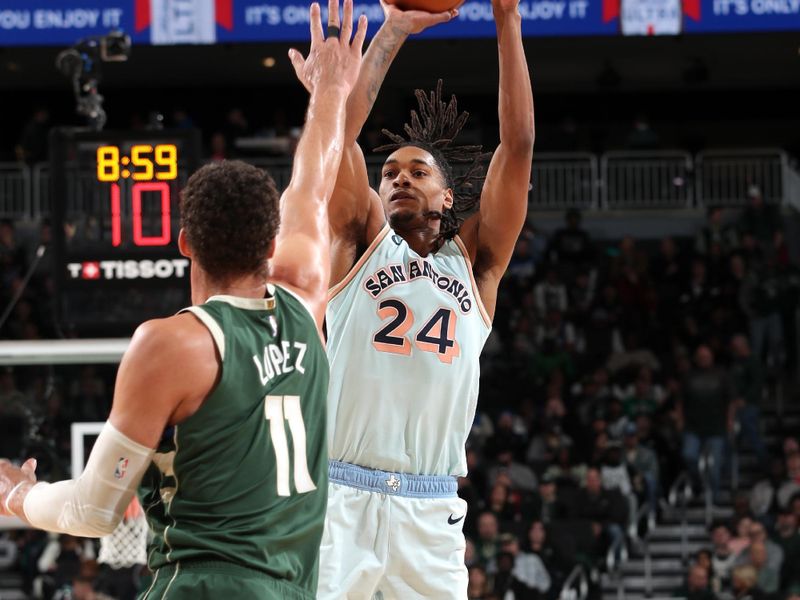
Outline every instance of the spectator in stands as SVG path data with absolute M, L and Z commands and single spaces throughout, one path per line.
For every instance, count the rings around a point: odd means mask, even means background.
M 209 158 L 213 161 L 221 161 L 230 158 L 230 153 L 228 147 L 228 143 L 224 133 L 219 130 L 211 135 L 209 146 Z
M 688 600 L 715 600 L 714 595 L 709 586 L 709 573 L 707 569 L 700 565 L 696 564 L 692 564 L 688 570 L 686 582 L 682 587 L 674 591 L 671 597 L 676 598 L 684 598 Z
M 236 139 L 250 135 L 250 129 L 249 124 L 242 109 L 237 107 L 230 109 L 226 115 L 224 124 L 222 128 L 222 132 L 225 138 L 228 151 L 233 154 L 236 147 Z
M 624 336 L 624 342 L 620 350 L 613 353 L 606 364 L 607 369 L 614 375 L 626 369 L 638 369 L 645 367 L 655 371 L 661 369 L 661 364 L 658 358 L 651 349 L 640 344 L 640 337 L 637 331 L 633 330 L 628 330 Z
M 476 550 L 475 545 L 469 537 L 465 537 L 465 565 L 468 569 L 477 563 Z
M 766 594 L 771 594 L 775 592 L 779 589 L 780 581 L 780 571 L 769 565 L 767 559 L 767 550 L 764 544 L 760 542 L 753 542 L 748 549 L 747 556 L 749 563 L 757 570 L 758 574 L 757 584 L 759 589 Z
M 650 150 L 658 148 L 660 144 L 660 137 L 651 127 L 648 117 L 644 114 L 640 114 L 635 117 L 633 123 L 632 130 L 628 133 L 625 145 L 627 149 L 636 150 Z
M 72 588 L 68 596 L 64 596 L 64 600 L 115 600 L 113 597 L 95 590 L 93 577 L 85 575 L 81 575 L 72 581 Z
M 506 272 L 506 276 L 515 280 L 522 286 L 526 286 L 532 279 L 536 272 L 536 265 L 530 245 L 530 240 L 525 236 L 521 235 L 517 241 L 508 268 Z
M 513 502 L 507 486 L 504 482 L 498 481 L 493 486 L 490 493 L 488 503 L 486 508 L 494 514 L 498 522 L 500 529 L 506 531 L 513 527 L 518 515 L 518 511 Z
M 781 292 L 782 286 L 781 275 L 773 262 L 762 262 L 750 269 L 740 291 L 742 308 L 750 321 L 750 331 L 753 353 L 756 360 L 766 359 L 769 365 L 775 367 L 783 362 L 783 334 L 781 318 Z
M 656 455 L 652 450 L 639 444 L 638 429 L 636 423 L 630 422 L 626 427 L 624 433 L 624 452 L 626 464 L 633 473 L 633 487 L 639 495 L 648 501 L 653 511 L 657 509 L 660 486 L 659 465 Z
M 107 395 L 104 381 L 98 375 L 93 365 L 83 365 L 80 370 L 78 378 L 71 383 L 69 392 L 70 398 L 70 403 L 74 410 L 76 419 L 83 421 L 101 421 L 105 419 L 110 409 L 110 400 Z
M 514 491 L 531 492 L 536 489 L 537 481 L 536 476 L 532 470 L 526 464 L 515 461 L 515 455 L 513 447 L 509 444 L 500 442 L 496 447 L 497 454 L 495 464 L 489 469 L 489 484 L 493 486 L 499 481 L 501 477 L 507 480 L 510 489 Z
M 720 597 L 726 600 L 732 597 L 732 600 L 763 600 L 764 596 L 762 592 L 757 588 L 758 578 L 757 570 L 751 564 L 747 564 L 733 568 L 732 577 L 731 593 Z
M 698 463 L 702 449 L 707 448 L 713 460 L 710 466 L 710 484 L 714 503 L 719 501 L 721 469 L 726 457 L 726 433 L 730 428 L 732 416 L 731 410 L 732 390 L 730 382 L 726 374 L 714 366 L 714 356 L 710 348 L 701 345 L 696 351 L 695 356 L 696 369 L 690 372 L 683 384 L 682 410 L 684 423 L 682 456 L 695 485 L 699 486 L 701 481 Z
M 569 514 L 570 510 L 568 506 L 559 498 L 555 477 L 547 473 L 542 478 L 541 482 L 538 489 L 538 494 L 534 496 L 533 503 L 533 510 L 534 518 L 545 524 L 564 518 Z
M 602 543 L 605 538 L 605 546 L 621 548 L 624 538 L 623 528 L 627 519 L 627 505 L 617 490 L 603 490 L 601 472 L 595 467 L 591 467 L 587 470 L 585 486 L 578 495 L 576 503 L 576 517 L 587 519 L 591 521 L 595 538 Z
M 711 569 L 713 588 L 717 593 L 723 589 L 727 589 L 730 583 L 732 571 L 737 555 L 731 548 L 732 535 L 728 525 L 723 522 L 719 521 L 711 524 L 711 538 L 713 546 L 711 562 Z
M 769 244 L 773 241 L 775 232 L 783 229 L 783 223 L 778 208 L 774 205 L 765 202 L 760 188 L 756 185 L 751 185 L 748 189 L 748 205 L 742 212 L 740 218 L 740 230 L 753 235 L 760 244 Z
M 709 279 L 707 266 L 704 260 L 697 258 L 691 263 L 691 271 L 689 280 L 682 293 L 679 300 L 683 308 L 684 314 L 699 324 L 704 324 L 709 318 L 714 304 L 721 293 L 719 288 Z
M 751 511 L 757 518 L 764 519 L 778 511 L 778 491 L 784 480 L 785 474 L 785 467 L 783 458 L 775 457 L 770 462 L 769 473 L 767 477 L 757 482 L 751 491 L 749 497 L 749 506 Z
M 737 556 L 736 565 L 743 564 L 753 563 L 750 551 L 753 545 L 759 544 L 764 546 L 765 555 L 764 560 L 765 565 L 778 576 L 781 571 L 784 559 L 784 553 L 782 547 L 768 538 L 764 524 L 756 520 L 750 522 L 748 533 L 749 542 L 749 546 Z
M 712 554 L 710 550 L 706 549 L 702 549 L 697 551 L 694 558 L 694 563 L 700 566 L 705 569 L 709 572 L 709 578 L 711 573 L 712 565 Z
M 469 575 L 467 596 L 468 600 L 488 600 L 489 594 L 490 593 L 488 580 L 484 568 L 478 565 L 476 565 L 469 568 Z
M 731 549 L 737 557 L 744 552 L 751 542 L 750 536 L 749 534 L 751 525 L 754 521 L 751 515 L 747 514 L 735 518 L 733 520 L 736 536 L 731 539 L 729 545 Z
M 16 148 L 17 159 L 21 162 L 32 164 L 37 162 L 46 161 L 48 157 L 48 137 L 50 129 L 50 113 L 45 107 L 37 107 L 32 116 L 23 129 L 19 142 Z
M 735 414 L 743 436 L 755 453 L 762 468 L 767 467 L 767 452 L 759 430 L 760 426 L 760 405 L 764 389 L 764 375 L 760 362 L 752 355 L 748 339 L 743 335 L 735 335 L 731 341 L 731 352 L 733 359 L 729 370 L 733 387 L 734 397 L 733 403 Z
M 786 590 L 791 586 L 800 586 L 800 531 L 798 527 L 798 517 L 788 508 L 784 508 L 778 513 L 775 530 L 776 534 L 775 539 L 776 543 L 780 545 L 784 552 L 784 559 L 781 574 L 781 587 Z
M 488 457 L 493 457 L 502 452 L 510 450 L 514 456 L 522 456 L 527 446 L 527 432 L 523 421 L 513 412 L 507 409 L 502 411 L 497 418 L 494 428 L 494 433 L 488 440 L 485 447 L 485 452 Z
M 590 263 L 593 257 L 592 241 L 588 232 L 581 227 L 582 216 L 579 210 L 572 208 L 565 213 L 565 227 L 556 230 L 551 240 L 548 253 L 550 260 L 566 268 L 569 275 L 574 275 L 577 271 Z
M 9 219 L 0 219 L 0 275 L 3 279 L 0 279 L 1 292 L 5 295 L 7 292 L 10 296 L 12 285 L 15 279 L 21 276 L 25 266 L 25 257 L 24 248 L 18 243 L 14 223 Z
M 601 292 L 590 309 L 588 315 L 588 323 L 585 330 L 588 358 L 595 364 L 600 361 L 605 361 L 609 355 L 621 347 L 621 338 L 620 334 L 621 326 L 625 321 L 623 311 L 616 287 L 610 284 L 606 284 L 601 288 Z
M 666 390 L 659 384 L 654 384 L 653 379 L 652 371 L 649 367 L 645 366 L 639 370 L 636 380 L 626 389 L 620 390 L 620 396 L 623 400 L 624 411 L 629 418 L 634 418 L 640 414 L 645 414 L 652 415 L 659 409 L 664 402 L 667 396 Z
M 478 519 L 478 537 L 475 543 L 476 558 L 479 565 L 485 568 L 489 565 L 493 563 L 499 550 L 499 525 L 496 517 L 492 512 L 486 511 L 481 513 Z
M 661 240 L 658 253 L 653 262 L 650 273 L 655 284 L 657 293 L 660 300 L 660 306 L 662 318 L 668 318 L 675 314 L 678 298 L 683 286 L 685 275 L 685 264 L 678 247 L 673 238 L 666 237 Z
M 566 410 L 560 398 L 550 398 L 547 403 L 544 415 L 541 420 L 542 424 L 541 431 L 533 436 L 526 452 L 526 462 L 536 468 L 541 469 L 552 463 L 556 462 L 562 449 L 569 448 L 573 445 L 572 439 L 564 433 L 562 421 Z
M 43 574 L 39 581 L 35 583 L 34 589 L 41 590 L 41 594 L 48 597 L 64 586 L 69 586 L 74 579 L 80 575 L 82 565 L 95 559 L 94 544 L 89 540 L 77 538 L 73 536 L 63 534 L 58 536 L 52 536 L 38 560 L 38 571 Z
M 786 455 L 786 476 L 778 491 L 778 503 L 779 507 L 784 507 L 788 505 L 790 501 L 793 502 L 800 490 L 800 452 L 794 451 Z
M 737 249 L 739 244 L 738 237 L 735 227 L 730 226 L 724 222 L 724 211 L 722 207 L 717 206 L 713 206 L 708 208 L 706 215 L 707 219 L 706 223 L 695 236 L 694 247 L 695 253 L 701 256 L 706 256 L 710 253 L 712 246 L 718 245 L 724 255 L 728 255 Z
M 543 317 L 551 311 L 566 312 L 568 308 L 568 297 L 566 287 L 560 278 L 559 273 L 556 267 L 551 266 L 546 271 L 545 278 L 534 287 L 534 293 L 535 307 L 539 316 Z
M 549 309 L 546 313 L 543 321 L 540 321 L 535 330 L 535 345 L 540 348 L 548 341 L 552 341 L 559 353 L 564 352 L 571 354 L 575 351 L 577 346 L 584 346 L 579 341 L 574 326 L 569 322 L 564 320 L 562 311 L 555 309 Z
M 503 534 L 501 538 L 501 551 L 498 557 L 498 566 L 494 584 L 494 592 L 502 598 L 506 598 L 509 591 L 513 593 L 513 600 L 538 600 L 539 596 L 547 593 L 551 585 L 551 579 L 543 562 L 537 554 L 520 552 L 519 542 L 513 534 Z

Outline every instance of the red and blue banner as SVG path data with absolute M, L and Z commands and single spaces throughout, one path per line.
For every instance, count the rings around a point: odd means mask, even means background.
M 118 28 L 129 34 L 135 44 L 200 44 L 283 41 L 302 41 L 308 39 L 308 3 L 295 0 L 1 0 L 0 5 L 0 46 L 71 45 L 83 37 L 103 34 Z M 661 35 L 800 30 L 800 0 L 521 0 L 520 9 L 523 19 L 523 33 L 527 36 L 646 35 Z M 429 30 L 419 37 L 438 38 L 490 37 L 495 35 L 490 0 L 469 0 L 461 7 L 459 17 L 452 22 Z M 367 14 L 370 21 L 370 33 L 374 33 L 382 20 L 382 11 L 377 1 L 356 1 L 356 12 Z

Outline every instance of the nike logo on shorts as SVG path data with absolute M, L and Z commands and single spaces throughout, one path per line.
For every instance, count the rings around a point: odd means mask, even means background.
M 452 525 L 457 523 L 463 519 L 464 515 L 458 518 L 454 519 L 452 513 L 451 514 L 448 518 L 448 524 Z

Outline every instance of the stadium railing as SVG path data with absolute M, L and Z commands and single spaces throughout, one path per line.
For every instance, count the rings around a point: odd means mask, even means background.
M 768 148 L 762 149 L 703 151 L 696 156 L 697 178 L 697 201 L 699 206 L 734 206 L 747 204 L 749 187 L 757 186 L 764 200 L 769 203 L 782 203 L 789 200 L 786 177 L 790 168 L 787 154 L 779 149 Z
M 676 479 L 673 483 L 668 494 L 668 502 L 671 507 L 676 509 L 680 509 L 681 533 L 681 558 L 684 564 L 688 563 L 688 537 L 687 533 L 688 529 L 688 504 L 692 496 L 691 480 L 688 471 L 683 471 Z
M 690 154 L 680 151 L 665 151 L 661 152 L 608 152 L 601 157 L 602 195 L 603 207 L 607 209 L 647 209 L 651 208 L 670 209 L 691 208 L 693 198 L 693 162 Z
M 794 167 L 788 164 L 784 172 L 785 180 L 784 203 L 792 207 L 800 213 L 800 172 Z
M 766 201 L 800 209 L 800 175 L 783 150 L 767 149 L 720 150 L 702 152 L 695 156 L 683 151 L 611 152 L 598 156 L 588 153 L 540 153 L 535 155 L 529 194 L 530 209 L 538 211 L 560 211 L 572 208 L 591 211 L 656 209 L 696 209 L 713 205 L 740 206 L 746 203 L 750 186 L 757 186 Z M 52 207 L 48 163 L 40 163 L 30 167 L 20 163 L 0 163 L 0 217 L 16 219 L 37 219 L 50 214 Z M 270 171 L 279 189 L 287 187 L 291 174 L 291 165 L 288 157 L 275 158 L 254 157 L 243 160 Z M 378 187 L 381 175 L 381 162 L 369 161 L 367 166 L 371 185 Z M 92 212 L 90 206 L 69 206 L 68 214 Z M 90 198 L 89 203 L 102 200 Z
M 0 216 L 15 219 L 24 219 L 34 216 L 31 204 L 31 171 L 26 165 L 19 163 L 0 163 Z
M 564 582 L 558 597 L 559 600 L 585 600 L 589 593 L 588 577 L 585 566 L 579 564 L 574 567 Z

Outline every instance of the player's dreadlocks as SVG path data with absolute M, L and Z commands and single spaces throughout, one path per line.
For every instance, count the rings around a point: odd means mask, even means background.
M 430 153 L 438 165 L 447 187 L 453 190 L 453 206 L 442 213 L 430 213 L 432 217 L 441 218 L 440 239 L 450 240 L 457 234 L 461 223 L 479 206 L 480 196 L 479 188 L 485 177 L 483 163 L 492 153 L 482 153 L 482 145 L 454 145 L 453 141 L 467 121 L 469 113 L 465 111 L 458 114 L 456 95 L 452 95 L 448 104 L 442 100 L 442 80 L 439 79 L 435 90 L 430 92 L 430 97 L 421 89 L 414 90 L 420 111 L 411 110 L 411 123 L 403 125 L 407 138 L 384 129 L 381 131 L 394 142 L 375 148 L 375 152 L 392 152 L 406 146 L 418 147 Z M 458 163 L 468 165 L 463 174 L 454 177 L 452 165 Z

